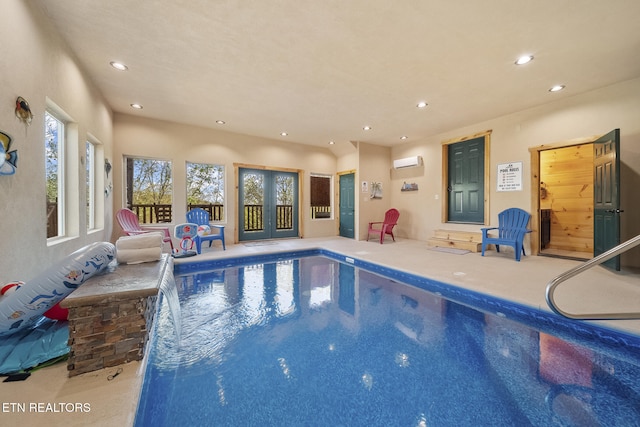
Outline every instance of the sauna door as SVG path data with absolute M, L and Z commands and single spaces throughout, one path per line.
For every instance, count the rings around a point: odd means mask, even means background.
M 620 157 L 619 152 L 620 140 L 619 129 L 616 129 L 594 141 L 593 145 L 594 153 L 594 256 L 599 255 L 616 246 L 620 243 L 620 214 L 624 211 L 620 209 L 619 189 L 620 185 Z M 620 271 L 620 257 L 616 256 L 602 265 Z

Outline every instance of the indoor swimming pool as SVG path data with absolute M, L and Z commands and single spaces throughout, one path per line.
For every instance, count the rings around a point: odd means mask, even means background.
M 160 304 L 149 345 L 143 385 L 135 421 L 136 426 L 445 426 L 640 426 L 640 337 L 579 322 L 421 277 L 321 250 L 308 251 L 176 265 L 175 278 L 180 303 L 181 329 L 179 343 L 166 299 Z

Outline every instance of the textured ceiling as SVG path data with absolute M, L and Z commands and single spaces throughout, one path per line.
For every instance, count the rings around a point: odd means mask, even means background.
M 116 112 L 325 147 L 331 139 L 340 145 L 355 140 L 388 146 L 419 139 L 640 76 L 640 0 L 396 0 L 163 0 L 30 0 L 50 18 Z M 535 60 L 521 67 L 513 64 L 521 54 L 534 54 Z M 110 61 L 124 62 L 130 69 L 122 73 L 108 66 Z M 565 84 L 567 89 L 556 93 L 547 91 L 554 84 Z M 415 107 L 421 99 L 430 104 L 422 110 Z M 130 103 L 143 104 L 143 110 L 131 110 Z

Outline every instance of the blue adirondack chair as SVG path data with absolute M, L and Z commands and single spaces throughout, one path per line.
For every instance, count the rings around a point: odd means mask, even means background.
M 515 251 L 515 259 L 520 262 L 521 254 L 526 255 L 523 245 L 524 236 L 531 231 L 526 228 L 530 218 L 530 214 L 522 209 L 516 208 L 511 208 L 500 212 L 498 216 L 499 222 L 499 227 L 492 227 L 482 228 L 482 257 L 488 244 L 494 244 L 498 253 L 500 250 L 500 245 L 507 245 L 513 247 Z M 498 230 L 498 236 L 491 236 L 487 233 L 492 230 Z
M 226 250 L 224 235 L 224 226 L 220 225 L 211 225 L 209 222 L 210 217 L 208 212 L 206 210 L 199 208 L 195 208 L 187 212 L 186 217 L 188 222 L 196 224 L 200 226 L 209 226 L 207 233 L 210 233 L 214 229 L 218 229 L 218 233 L 204 234 L 200 233 L 194 238 L 196 245 L 197 253 L 201 254 L 201 246 L 203 241 L 209 241 L 209 247 L 211 247 L 213 240 L 220 240 L 222 244 L 223 250 Z

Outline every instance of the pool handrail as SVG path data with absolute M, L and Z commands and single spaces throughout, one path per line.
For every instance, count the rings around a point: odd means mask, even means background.
M 560 309 L 554 299 L 554 291 L 559 284 L 597 265 L 599 265 L 616 256 L 621 254 L 634 247 L 640 245 L 640 235 L 631 239 L 579 265 L 555 277 L 547 284 L 546 293 L 546 300 L 548 305 L 555 313 L 568 318 L 582 320 L 617 320 L 640 319 L 640 312 L 602 313 L 594 313 L 580 314 L 570 313 Z

